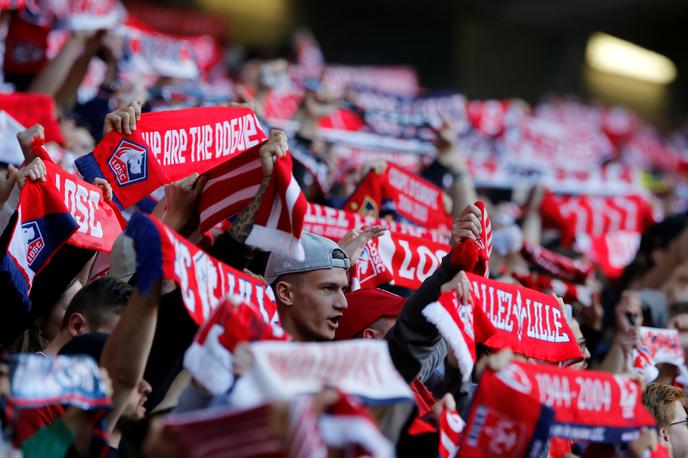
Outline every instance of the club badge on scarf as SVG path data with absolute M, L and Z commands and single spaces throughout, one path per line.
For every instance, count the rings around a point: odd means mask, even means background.
M 247 108 L 205 107 L 143 114 L 137 124 L 137 130 L 130 135 L 123 135 L 112 131 L 98 144 L 93 152 L 76 160 L 76 166 L 87 182 L 92 182 L 95 177 L 105 178 L 112 186 L 114 196 L 123 208 L 133 205 L 161 186 L 186 177 L 194 172 L 203 173 L 235 156 L 239 155 L 262 143 L 266 138 L 253 111 Z
M 347 341 L 320 343 L 272 342 L 257 342 L 250 344 L 253 360 L 252 367 L 237 382 L 230 396 L 231 403 L 238 406 L 251 406 L 270 400 L 286 400 L 296 395 L 316 393 L 326 387 L 336 388 L 345 393 L 355 395 L 369 403 L 386 404 L 414 400 L 411 391 L 392 363 L 386 342 L 376 340 L 358 339 Z
M 111 402 L 106 385 L 102 378 L 99 366 L 90 356 L 60 356 L 49 358 L 36 354 L 15 354 L 8 359 L 9 369 L 10 390 L 6 400 L 6 407 L 11 414 L 10 418 L 15 414 L 17 410 L 26 408 L 31 409 L 56 404 L 69 405 L 77 407 L 82 410 L 101 410 L 106 411 L 111 407 Z
M 352 211 L 374 216 L 397 215 L 405 220 L 424 227 L 435 228 L 442 226 L 451 227 L 451 218 L 444 209 L 442 190 L 429 182 L 392 164 L 388 164 L 384 172 L 380 175 L 374 171 L 369 172 L 357 189 L 344 206 L 345 210 Z
M 536 458 L 541 456 L 546 448 L 554 412 L 551 408 L 543 404 L 520 385 L 506 381 L 490 370 L 486 370 L 481 378 L 469 412 L 461 441 L 460 454 L 461 458 L 500 458 L 504 457 L 517 458 L 529 457 Z M 526 377 L 525 382 L 530 382 Z
M 611 443 L 627 443 L 636 439 L 641 428 L 655 426 L 655 420 L 642 404 L 642 387 L 634 380 L 627 376 L 595 371 L 580 371 L 545 365 L 535 365 L 515 362 L 493 375 L 513 390 L 527 395 L 553 409 L 555 413 L 551 431 L 552 436 L 585 441 Z
M 260 312 L 254 307 L 244 302 L 234 305 L 230 300 L 226 300 L 214 310 L 209 318 L 199 329 L 193 342 L 186 352 L 184 359 L 184 367 L 191 373 L 194 378 L 213 394 L 221 394 L 227 392 L 234 381 L 233 373 L 232 354 L 239 343 L 269 340 L 290 340 L 281 327 L 266 322 Z
M 7 210 L 16 209 L 17 217 L 9 243 L 7 252 L 0 263 L 0 272 L 8 275 L 17 292 L 21 295 L 27 308 L 31 307 L 29 296 L 34 277 L 49 263 L 52 258 L 80 227 L 65 205 L 62 195 L 51 182 L 27 181 L 20 193 L 16 185 L 5 205 Z
M 256 279 L 216 260 L 151 216 L 136 212 L 130 219 L 126 232 L 134 241 L 136 251 L 138 286 L 142 291 L 147 291 L 153 281 L 161 278 L 174 280 L 180 287 L 183 302 L 194 321 L 200 325 L 208 319 L 211 313 L 229 294 L 239 296 L 245 302 L 257 308 L 266 322 L 272 322 L 277 319 L 276 306 L 267 285 Z
M 458 413 L 454 410 L 443 408 L 441 414 L 439 426 L 439 432 L 440 436 L 439 445 L 439 454 L 440 458 L 455 458 L 458 452 L 461 439 L 461 434 L 465 427 L 465 423 Z
M 561 309 L 553 296 L 523 287 L 487 279 L 473 274 L 467 274 L 472 286 L 471 293 L 474 304 L 480 305 L 496 329 L 496 333 L 484 343 L 493 348 L 510 348 L 516 353 L 530 357 L 553 362 L 559 362 L 584 358 L 581 351 Z
M 269 251 L 279 251 L 296 259 L 303 260 L 304 254 L 300 239 L 308 203 L 292 173 L 292 158 L 288 155 L 275 160 L 273 172 L 246 242 L 248 244 Z M 205 232 L 225 219 L 237 215 L 255 196 L 263 179 L 262 168 L 257 147 L 231 160 L 208 172 L 209 179 L 201 195 L 198 206 L 200 214 L 200 231 Z
M 381 236 L 368 242 L 358 260 L 353 272 L 354 282 L 352 287 L 374 287 L 388 282 L 398 286 L 415 289 L 439 267 L 442 259 L 451 249 L 449 245 L 398 233 L 387 232 Z
M 459 365 L 464 381 L 468 380 L 471 376 L 476 359 L 476 343 L 483 343 L 497 332 L 481 306 L 472 304 L 461 304 L 455 291 L 451 292 L 442 294 L 438 300 L 426 306 L 423 310 L 423 315 L 427 320 L 435 325 L 454 353 Z
M 340 449 L 354 449 L 358 447 L 363 448 L 366 453 L 362 454 L 354 453 L 350 456 L 378 458 L 391 458 L 396 456 L 394 446 L 380 431 L 376 421 L 361 401 L 344 393 L 339 393 L 339 400 L 318 418 L 318 424 L 322 438 L 328 446 Z
M 307 212 L 304 221 L 304 230 L 337 241 L 353 229 L 374 226 L 384 226 L 394 233 L 399 233 L 443 243 L 447 242 L 450 237 L 450 232 L 426 228 L 406 223 L 371 217 L 356 213 L 312 203 L 309 203 Z
M 24 126 L 30 127 L 36 124 L 41 124 L 44 129 L 45 139 L 47 142 L 54 141 L 60 144 L 64 143 L 59 124 L 57 119 L 55 103 L 50 96 L 41 94 L 15 93 L 9 94 L 0 94 L 0 109 L 6 112 L 19 123 Z
M 47 183 L 53 183 L 58 193 L 63 196 L 64 204 L 78 225 L 78 229 L 70 238 L 68 243 L 77 247 L 99 251 L 110 252 L 116 237 L 122 232 L 124 221 L 116 206 L 104 201 L 103 193 L 99 187 L 86 182 L 78 177 L 67 172 L 52 162 L 48 153 L 40 140 L 35 139 L 32 145 L 32 149 L 35 155 L 43 160 L 46 168 L 46 177 Z M 24 207 L 32 205 L 31 200 L 26 200 L 23 205 Z

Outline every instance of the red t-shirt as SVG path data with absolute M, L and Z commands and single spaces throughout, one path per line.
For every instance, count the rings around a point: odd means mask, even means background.
M 39 429 L 52 423 L 63 416 L 65 412 L 61 405 L 52 405 L 33 409 L 22 409 L 18 411 L 18 416 L 15 423 L 16 427 L 13 440 L 15 447 L 20 447 L 23 442 L 35 434 Z

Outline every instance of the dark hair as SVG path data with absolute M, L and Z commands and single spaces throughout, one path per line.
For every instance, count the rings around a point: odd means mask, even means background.
M 644 274 L 655 265 L 651 255 L 653 251 L 659 249 L 666 249 L 669 245 L 686 227 L 688 223 L 688 213 L 673 215 L 660 222 L 655 224 L 649 228 L 643 233 L 638 251 L 635 258 L 626 268 L 620 281 L 621 288 L 626 288 L 637 278 Z
M 80 313 L 84 315 L 88 322 L 91 329 L 96 330 L 106 323 L 104 322 L 114 315 L 120 315 L 128 302 L 132 292 L 132 287 L 126 283 L 114 277 L 103 277 L 87 284 L 80 289 L 72 299 L 65 312 L 62 324 L 62 330 L 68 325 L 70 316 L 75 313 Z

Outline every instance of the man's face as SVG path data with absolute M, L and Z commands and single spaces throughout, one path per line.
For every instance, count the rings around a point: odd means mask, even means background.
M 688 427 L 685 421 L 687 417 L 686 411 L 680 401 L 674 400 L 671 405 L 673 416 L 671 423 L 684 422 L 669 426 L 669 439 L 671 446 L 673 457 L 684 457 L 688 456 Z
M 300 274 L 289 282 L 292 293 L 292 305 L 285 309 L 293 328 L 292 333 L 297 340 L 333 340 L 343 312 L 348 305 L 343 290 L 348 284 L 346 270 L 338 268 L 316 270 Z
M 130 420 L 137 420 L 141 419 L 145 416 L 146 412 L 144 405 L 148 398 L 148 396 L 151 392 L 152 388 L 148 382 L 142 379 L 139 383 L 136 390 L 132 392 L 129 398 L 122 414 L 122 417 Z

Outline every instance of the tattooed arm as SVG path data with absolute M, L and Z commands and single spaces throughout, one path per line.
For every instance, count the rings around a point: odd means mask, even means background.
M 263 180 L 253 200 L 242 211 L 238 220 L 231 230 L 231 235 L 238 241 L 244 243 L 248 236 L 254 223 L 256 214 L 261 204 L 274 169 L 274 158 L 279 158 L 286 155 L 288 148 L 286 135 L 283 131 L 272 129 L 267 142 L 259 149 L 259 154 L 263 171 Z
M 288 149 L 286 134 L 279 130 L 272 130 L 267 142 L 261 147 L 259 152 L 263 173 L 263 179 L 256 194 L 250 203 L 243 209 L 231 230 L 218 236 L 209 253 L 214 257 L 237 269 L 244 269 L 251 262 L 253 249 L 244 244 L 254 224 L 256 215 L 264 198 L 274 167 L 274 158 L 279 158 L 285 156 Z
M 270 176 L 264 176 L 264 177 L 254 198 L 241 212 L 238 219 L 229 232 L 232 237 L 238 242 L 245 243 L 252 228 L 255 220 L 256 215 L 266 192 L 268 184 L 270 180 Z

